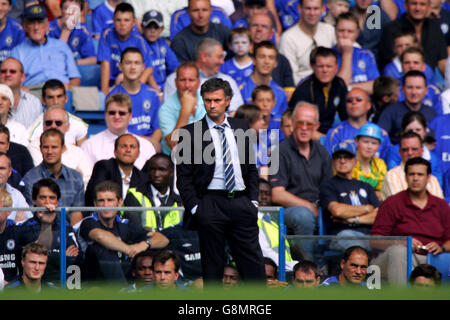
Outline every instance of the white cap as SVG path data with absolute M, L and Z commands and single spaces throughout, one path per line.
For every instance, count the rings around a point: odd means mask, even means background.
M 9 99 L 11 103 L 11 108 L 14 104 L 14 98 L 12 90 L 8 86 L 4 84 L 0 84 L 0 94 L 5 96 Z

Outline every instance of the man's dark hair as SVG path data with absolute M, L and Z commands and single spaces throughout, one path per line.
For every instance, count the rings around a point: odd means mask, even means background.
M 156 255 L 153 259 L 153 267 L 158 262 L 162 264 L 165 264 L 168 260 L 173 259 L 171 260 L 174 262 L 175 268 L 174 272 L 178 272 L 180 267 L 181 261 L 179 255 L 174 252 L 171 250 L 165 249 Z
M 47 187 L 51 191 L 57 195 L 57 197 L 58 201 L 61 197 L 61 192 L 59 187 L 57 183 L 53 180 L 49 178 L 43 178 L 45 179 L 41 179 L 33 184 L 32 189 L 32 200 L 36 200 L 41 188 L 43 187 Z
M 233 95 L 233 92 L 229 83 L 229 82 L 220 78 L 212 78 L 203 83 L 201 87 L 201 96 L 204 97 L 204 94 L 207 93 L 214 92 L 219 90 L 223 90 L 225 95 L 226 100 L 227 99 L 231 99 Z
M 152 265 L 153 263 L 153 258 L 155 254 L 151 251 L 149 250 L 145 250 L 135 255 L 132 260 L 131 265 L 131 270 L 135 271 L 137 268 L 137 261 L 140 259 L 138 258 L 147 257 L 151 257 L 152 259 Z
M 170 156 L 164 153 L 160 152 L 159 152 L 155 154 L 148 160 L 147 170 L 148 172 L 148 167 L 151 161 L 155 159 L 162 158 L 168 161 L 170 168 L 172 169 L 174 168 L 174 164 Z
M 332 49 L 321 46 L 319 46 L 312 50 L 310 56 L 310 65 L 312 66 L 316 64 L 317 57 L 334 57 L 337 64 L 337 53 L 333 50 Z
M 138 148 L 140 148 L 140 144 L 139 141 L 133 134 L 129 133 L 124 133 L 126 134 L 123 134 L 117 137 L 114 142 L 114 150 L 116 151 L 118 148 L 119 142 L 121 138 L 126 136 L 130 136 L 136 139 Z
M 118 4 L 115 9 L 114 14 L 114 18 L 118 12 L 124 13 L 125 12 L 131 12 L 133 16 L 133 18 L 135 17 L 135 13 L 134 9 L 132 5 L 128 3 L 123 2 L 119 4 Z
M 61 142 L 61 146 L 64 146 L 65 142 L 64 135 L 62 132 L 55 128 L 49 128 L 42 133 L 40 137 L 40 144 L 42 147 L 44 139 L 50 136 L 57 136 L 59 137 Z
M 303 260 L 294 265 L 293 270 L 293 275 L 294 279 L 295 277 L 296 272 L 300 270 L 300 271 L 304 273 L 308 273 L 311 271 L 313 271 L 316 278 L 320 276 L 320 271 L 318 265 L 314 262 L 307 260 Z
M 302 6 L 303 4 L 303 0 L 299 0 L 299 6 Z M 323 0 L 320 0 L 321 4 L 322 6 L 323 4 Z
M 270 188 L 271 186 L 271 185 L 269 181 L 265 179 L 260 177 L 259 180 L 259 184 L 264 183 L 262 184 L 267 184 Z
M 420 157 L 413 157 L 415 158 L 408 159 L 405 164 L 404 171 L 405 169 L 405 174 L 408 174 L 408 170 L 409 166 L 416 165 L 425 165 L 427 168 L 427 175 L 431 174 L 431 165 L 429 161 Z
M 276 58 L 278 58 L 278 50 L 274 43 L 271 41 L 262 41 L 256 44 L 255 44 L 253 52 L 253 56 L 255 57 L 257 53 L 257 51 L 261 48 L 265 48 L 274 50 L 276 53 Z
M 419 77 L 423 78 L 426 87 L 427 85 L 427 81 L 426 77 L 423 72 L 416 70 L 413 70 L 409 71 L 403 76 L 402 81 L 402 85 L 404 86 L 406 82 L 406 79 L 410 77 Z
M 117 198 L 120 199 L 122 199 L 122 193 L 121 186 L 115 182 L 110 180 L 106 180 L 101 182 L 95 187 L 95 199 L 97 199 L 97 194 L 100 192 L 104 192 L 109 191 L 115 193 Z
M 21 255 L 22 259 L 25 259 L 27 254 L 30 253 L 32 253 L 40 255 L 44 255 L 48 257 L 49 253 L 47 248 L 43 245 L 37 242 L 29 242 L 23 249 Z
M 413 37 L 414 41 L 417 42 L 417 38 L 416 35 L 411 29 L 403 27 L 404 28 L 396 28 L 392 33 L 392 44 L 394 45 L 396 39 L 402 37 L 409 36 Z
M 353 252 L 358 251 L 363 252 L 368 258 L 369 256 L 368 251 L 364 248 L 360 246 L 352 246 L 348 248 L 344 251 L 342 258 L 343 261 L 344 259 L 344 262 L 347 262 L 350 257 L 353 253 Z
M 278 267 L 276 263 L 270 258 L 269 257 L 265 257 L 263 258 L 264 262 L 265 265 L 269 265 L 273 267 L 275 271 L 275 278 L 277 278 L 278 274 Z
M 352 21 L 356 24 L 357 30 L 359 27 L 358 28 L 359 24 L 358 19 L 356 16 L 352 11 L 347 11 L 349 12 L 341 13 L 336 19 L 336 26 L 342 20 L 347 20 Z
M 131 53 L 138 53 L 141 57 L 143 61 L 144 59 L 142 52 L 138 49 L 139 48 L 134 47 L 128 47 L 121 53 L 120 62 L 121 63 L 122 63 L 126 54 Z
M 0 133 L 3 133 L 7 135 L 7 141 L 10 142 L 10 132 L 8 128 L 9 127 L 7 127 L 3 124 L 0 123 Z
M 64 95 L 66 95 L 66 90 L 63 83 L 59 80 L 55 79 L 51 79 L 47 81 L 46 81 L 43 87 L 42 88 L 42 97 L 45 98 L 46 96 L 46 90 L 48 89 L 52 90 L 61 89 L 63 90 Z
M 414 282 L 416 278 L 422 276 L 426 278 L 434 280 L 434 282 L 437 286 L 441 284 L 442 275 L 440 271 L 436 268 L 433 266 L 429 264 L 421 264 L 417 266 L 416 266 L 410 275 L 410 283 Z
M 257 105 L 253 104 L 243 104 L 237 109 L 235 113 L 234 118 L 247 120 L 246 121 L 249 123 L 249 127 L 250 126 L 260 119 L 261 114 L 261 110 Z
M 399 145 L 401 149 L 402 142 L 403 140 L 413 138 L 417 138 L 420 142 L 421 146 L 423 143 L 421 137 L 416 133 L 411 130 L 407 131 L 400 135 Z
M 414 47 L 409 47 L 403 51 L 399 58 L 401 63 L 403 63 L 404 58 L 406 54 L 417 54 L 421 56 L 422 62 L 425 62 L 425 55 L 423 50 L 419 47 L 418 47 L 412 46 Z
M 374 102 L 377 102 L 382 101 L 383 96 L 389 96 L 397 92 L 400 85 L 400 84 L 399 80 L 392 77 L 386 76 L 383 75 L 375 79 L 373 86 L 373 93 L 372 98 Z

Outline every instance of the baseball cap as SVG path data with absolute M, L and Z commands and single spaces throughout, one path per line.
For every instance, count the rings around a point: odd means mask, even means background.
M 24 11 L 24 19 L 37 20 L 41 20 L 47 18 L 47 12 L 44 6 L 38 5 L 31 5 L 33 6 L 26 7 Z
M 356 137 L 363 136 L 365 136 L 373 138 L 380 140 L 380 143 L 384 142 L 383 141 L 381 130 L 379 126 L 373 123 L 367 123 L 361 127 L 359 131 L 356 135 Z
M 332 149 L 332 155 L 333 157 L 336 153 L 345 152 L 346 152 L 350 154 L 354 157 L 356 156 L 356 149 L 353 143 L 343 142 L 340 143 L 335 145 L 334 145 Z
M 163 17 L 161 13 L 159 11 L 155 10 L 151 10 L 147 12 L 146 12 L 143 17 L 142 22 L 143 27 L 147 27 L 151 22 L 155 22 L 158 26 L 159 27 L 163 27 Z

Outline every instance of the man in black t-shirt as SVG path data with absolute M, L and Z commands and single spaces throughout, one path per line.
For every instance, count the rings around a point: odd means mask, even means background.
M 84 273 L 86 280 L 95 280 L 114 281 L 122 285 L 126 284 L 126 280 L 125 276 L 130 266 L 130 258 L 132 258 L 138 253 L 151 248 L 164 248 L 169 242 L 165 236 L 157 232 L 149 232 L 141 227 L 131 223 L 126 219 L 121 219 L 115 210 L 109 210 L 94 213 L 82 221 L 79 231 L 82 244 L 82 249 L 85 253 Z M 95 187 L 95 198 L 94 203 L 96 207 L 118 207 L 122 206 L 121 187 L 116 183 L 108 180 L 100 183 Z
M 357 162 L 356 157 L 356 151 L 354 145 L 346 142 L 341 142 L 333 147 L 332 154 L 332 161 L 333 167 L 336 172 L 335 176 L 322 182 L 320 186 L 320 201 L 323 212 L 324 223 L 327 234 L 341 236 L 365 236 L 370 234 L 370 230 L 378 211 L 379 201 L 372 186 L 367 183 L 352 178 L 352 171 Z M 334 250 L 344 251 L 349 247 L 357 245 L 361 246 L 367 249 L 368 245 L 367 241 L 359 240 L 344 240 L 334 241 L 330 242 L 330 248 Z

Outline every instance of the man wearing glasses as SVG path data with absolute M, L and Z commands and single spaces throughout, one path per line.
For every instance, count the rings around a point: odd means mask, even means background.
M 132 118 L 132 101 L 128 95 L 121 93 L 117 93 L 107 97 L 105 104 L 105 120 L 107 128 L 99 133 L 92 136 L 82 145 L 82 148 L 94 164 L 100 160 L 109 159 L 114 157 L 114 144 L 117 137 L 128 132 L 128 127 L 129 123 Z M 137 168 L 142 169 L 145 163 L 155 152 L 155 150 L 151 142 L 139 136 L 135 135 L 140 144 L 140 153 L 134 164 Z
M 292 116 L 294 127 L 293 134 L 282 142 L 271 154 L 279 154 L 279 171 L 270 177 L 270 182 L 272 186 L 272 201 L 286 208 L 285 213 L 285 222 L 288 228 L 296 235 L 313 235 L 318 214 L 319 186 L 322 181 L 332 177 L 332 173 L 330 157 L 326 149 L 317 141 L 312 139 L 315 131 L 320 127 L 318 106 L 304 102 L 299 102 L 295 107 Z M 312 259 L 313 251 L 313 241 L 302 241 L 302 249 L 306 259 Z

